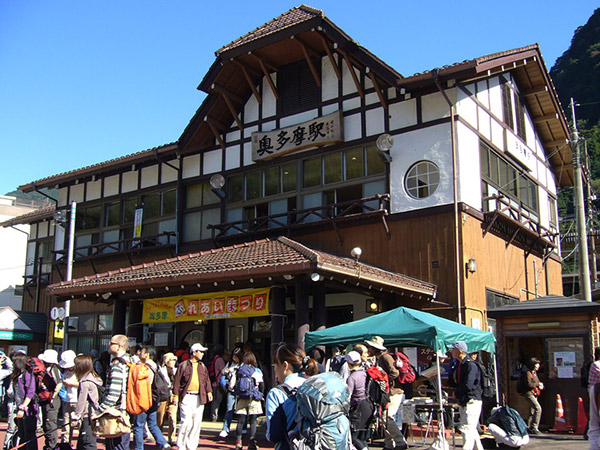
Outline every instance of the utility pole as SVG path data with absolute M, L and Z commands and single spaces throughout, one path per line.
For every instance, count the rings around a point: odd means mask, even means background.
M 575 197 L 576 218 L 580 265 L 579 272 L 580 296 L 587 301 L 592 301 L 591 293 L 589 263 L 587 234 L 584 201 L 583 188 L 582 167 L 575 111 L 575 103 L 572 97 L 570 103 L 572 114 L 572 121 L 571 146 L 574 159 Z
M 76 222 L 76 210 L 77 204 L 74 200 L 71 204 L 69 226 L 68 250 L 67 259 L 66 281 L 72 281 L 72 273 L 74 253 L 75 228 Z M 64 331 L 63 344 L 63 351 L 68 350 L 68 335 L 70 311 L 70 300 L 66 300 L 65 303 Z
M 597 272 L 596 253 L 595 238 L 593 216 L 593 207 L 592 202 L 594 198 L 592 191 L 591 183 L 588 182 L 586 186 L 587 188 L 587 203 L 589 223 L 590 249 L 590 259 L 591 281 L 592 290 L 595 289 L 597 280 Z M 588 179 L 592 179 L 589 170 L 590 167 L 589 156 L 587 149 L 587 140 L 584 140 L 584 149 L 586 165 L 587 170 L 586 175 Z

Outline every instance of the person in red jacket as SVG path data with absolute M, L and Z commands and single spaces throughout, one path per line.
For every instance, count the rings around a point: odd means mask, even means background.
M 180 450 L 197 450 L 200 435 L 204 408 L 206 402 L 211 402 L 213 397 L 211 384 L 206 366 L 201 362 L 207 348 L 196 342 L 190 349 L 191 357 L 179 365 L 173 384 L 173 402 L 180 405 L 180 426 L 177 438 L 177 445 Z

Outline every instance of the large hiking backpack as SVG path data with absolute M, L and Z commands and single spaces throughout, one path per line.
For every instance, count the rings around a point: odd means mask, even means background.
M 150 379 L 151 370 L 148 365 L 141 363 L 137 364 L 129 363 L 128 361 L 129 373 L 127 384 L 126 403 L 126 411 L 131 414 L 137 415 L 148 410 L 152 405 L 152 385 Z
M 528 377 L 528 371 L 524 370 L 522 370 L 516 387 L 517 393 L 522 395 L 526 393 L 526 392 L 530 390 L 527 377 Z
M 256 381 L 253 375 L 256 370 L 253 366 L 247 364 L 243 364 L 237 369 L 236 376 L 236 381 L 234 389 L 234 396 L 239 399 L 263 400 L 263 396 L 256 385 Z
M 333 371 L 339 373 L 341 372 L 341 370 L 346 362 L 346 358 L 343 355 L 339 354 L 334 356 L 333 356 L 330 361 L 330 371 Z
M 367 375 L 366 392 L 368 397 L 375 408 L 376 412 L 380 413 L 382 409 L 385 409 L 390 401 L 390 395 L 388 375 L 383 369 L 378 366 L 373 366 L 367 369 Z
M 480 386 L 482 389 L 482 398 L 494 398 L 496 393 L 495 386 L 495 381 L 491 371 L 486 368 L 479 360 L 475 360 L 475 365 L 476 364 L 480 371 Z
M 53 377 L 48 372 L 44 363 L 36 357 L 28 357 L 26 364 L 26 369 L 33 374 L 35 381 L 37 397 L 40 404 L 45 404 L 51 402 L 57 384 Z
M 218 358 L 223 358 L 219 355 L 216 355 L 211 361 L 208 367 L 208 372 L 209 378 L 211 382 L 212 383 L 216 382 L 216 370 L 215 365 Z
M 344 450 L 350 448 L 350 424 L 348 418 L 350 403 L 350 397 L 348 389 L 340 375 L 335 372 L 325 372 L 308 378 L 297 390 L 295 396 L 297 407 L 296 421 L 298 426 L 298 436 L 290 442 L 291 449 L 304 448 L 314 450 Z
M 414 370 L 408 357 L 401 351 L 397 351 L 395 354 L 391 354 L 394 358 L 394 366 L 398 369 L 399 373 L 397 379 L 400 383 L 405 384 L 414 382 L 416 378 L 416 374 Z
M 152 404 L 158 404 L 164 402 L 170 399 L 171 394 L 169 385 L 165 378 L 160 369 L 155 371 L 149 366 L 154 374 L 153 381 L 151 386 L 152 394 Z

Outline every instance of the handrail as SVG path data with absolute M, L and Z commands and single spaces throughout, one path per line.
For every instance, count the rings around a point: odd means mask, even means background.
M 277 214 L 211 225 L 207 225 L 207 229 L 212 229 L 212 239 L 228 234 L 246 233 L 275 228 L 291 228 L 323 221 L 336 221 L 350 216 L 380 211 L 387 215 L 390 194 L 378 194 L 377 195 L 333 204 L 314 207 L 301 210 L 295 210 Z M 376 208 L 368 204 L 377 201 L 378 207 Z

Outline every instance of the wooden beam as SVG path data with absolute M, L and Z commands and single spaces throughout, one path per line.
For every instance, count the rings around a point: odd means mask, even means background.
M 554 147 L 554 146 L 558 147 L 568 145 L 566 139 L 559 139 L 557 140 L 544 142 L 543 140 L 542 143 L 542 144 L 547 147 Z
M 207 116 L 205 120 L 207 124 L 208 124 L 212 131 L 215 137 L 219 143 L 222 149 L 225 150 L 226 148 L 225 143 L 219 133 L 216 127 L 216 125 L 220 125 L 217 121 Z
M 352 64 L 349 57 L 345 52 L 338 48 L 337 51 L 341 54 L 347 65 L 358 92 L 361 98 L 364 98 L 364 92 L 357 77 Z
M 341 76 L 340 70 L 330 49 L 326 39 L 325 38 L 321 33 L 317 33 L 320 38 L 322 42 L 324 48 L 327 54 L 329 59 L 339 81 L 342 79 L 342 74 Z
M 278 92 L 274 83 L 269 73 L 265 64 L 262 59 L 258 56 L 254 54 L 252 54 L 258 61 L 263 73 L 267 80 L 269 84 L 276 99 L 280 99 L 279 98 Z
M 239 118 L 237 114 L 237 112 L 229 98 L 228 94 L 224 93 L 221 94 L 225 101 L 230 111 L 240 130 L 244 130 L 243 124 Z
M 273 64 L 263 55 L 257 51 L 253 51 L 255 52 L 249 52 L 248 55 L 252 56 L 259 59 L 266 67 L 266 68 L 272 72 L 278 72 L 278 67 Z
M 297 38 L 298 39 L 294 39 L 300 46 L 304 55 L 306 61 L 311 71 L 316 83 L 320 88 L 321 86 L 321 81 L 318 73 L 311 59 L 308 54 L 308 51 L 305 44 L 299 39 Z
M 534 118 L 534 120 L 533 120 L 535 124 L 543 123 L 548 121 L 558 119 L 558 114 L 556 113 L 552 113 L 554 114 L 549 114 L 542 116 Z
M 531 96 L 539 94 L 548 92 L 548 88 L 545 84 L 541 86 L 535 87 L 531 89 L 525 90 L 524 90 L 520 93 L 524 96 Z
M 231 60 L 240 67 L 246 79 L 248 84 L 252 91 L 259 104 L 262 104 L 262 99 L 256 87 L 249 74 L 247 69 L 244 65 L 239 62 L 235 60 Z
M 370 70 L 367 71 L 368 75 L 372 82 L 374 86 L 376 92 L 379 98 L 380 102 L 383 107 L 383 108 L 387 110 L 387 103 L 378 83 L 375 74 Z
M 295 36 L 291 39 L 295 39 L 302 43 L 306 48 L 306 50 L 310 53 L 312 57 L 314 57 L 318 59 L 321 59 L 322 55 L 317 52 L 307 41 L 302 38 L 298 36 Z
M 239 104 L 241 105 L 245 104 L 245 100 L 240 97 L 236 94 L 227 89 L 226 88 L 215 83 L 214 82 L 211 86 L 211 90 L 212 89 L 216 92 L 223 95 L 226 95 L 231 99 L 235 101 Z

